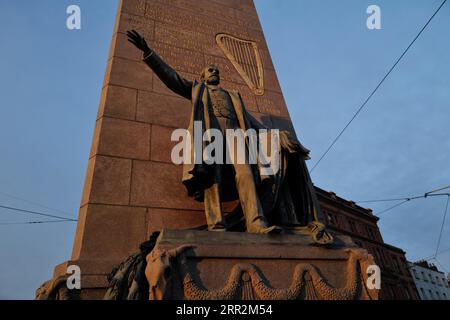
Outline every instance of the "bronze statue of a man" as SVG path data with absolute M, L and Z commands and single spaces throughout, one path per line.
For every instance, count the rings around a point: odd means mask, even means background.
M 235 193 L 238 197 L 247 232 L 256 233 L 281 233 L 283 229 L 276 225 L 295 225 L 305 227 L 315 222 L 316 238 L 323 238 L 324 229 L 320 222 L 320 210 L 315 199 L 315 195 L 304 160 L 308 158 L 309 151 L 285 132 L 280 137 L 282 148 L 278 156 L 282 159 L 280 173 L 272 177 L 262 177 L 258 175 L 258 168 L 248 163 L 227 165 L 217 164 L 212 165 L 196 164 L 184 164 L 183 173 L 183 182 L 187 189 L 189 196 L 204 202 L 208 229 L 212 231 L 226 231 L 228 227 L 220 204 L 225 200 L 234 200 L 228 194 L 229 189 L 235 188 Z M 244 132 L 250 128 L 262 128 L 246 110 L 240 94 L 236 91 L 226 90 L 220 87 L 220 72 L 217 66 L 211 65 L 202 70 L 200 82 L 187 80 L 182 77 L 151 49 L 143 37 L 136 30 L 127 31 L 128 40 L 143 52 L 143 60 L 170 90 L 192 102 L 191 120 L 188 130 L 193 135 L 194 122 L 201 120 L 204 130 L 217 129 L 224 133 L 226 129 L 242 129 Z M 285 175 L 288 169 L 293 172 L 289 178 Z M 300 190 L 290 190 L 298 186 Z M 232 176 L 232 184 L 228 179 Z

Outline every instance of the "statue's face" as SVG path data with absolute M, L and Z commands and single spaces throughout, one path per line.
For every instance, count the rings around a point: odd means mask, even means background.
M 212 85 L 218 85 L 220 82 L 220 72 L 217 66 L 213 65 L 211 65 L 204 69 L 203 73 L 203 77 L 206 83 Z

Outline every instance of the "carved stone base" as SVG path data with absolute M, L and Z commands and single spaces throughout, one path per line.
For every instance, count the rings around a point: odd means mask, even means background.
M 55 300 L 71 300 L 75 298 L 83 300 L 102 300 L 108 287 L 107 275 L 111 272 L 112 268 L 120 263 L 120 260 L 115 261 L 103 260 L 98 260 L 72 260 L 66 261 L 58 265 L 54 268 L 53 277 L 50 281 L 45 282 L 37 291 L 36 295 L 36 299 Z M 78 266 L 81 271 L 81 285 L 82 289 L 76 292 L 75 294 L 68 290 L 62 280 L 63 279 L 67 278 L 67 271 L 68 267 L 73 265 Z M 60 287 L 57 292 L 55 290 L 57 283 Z M 53 292 L 53 296 L 49 296 L 47 292 Z M 66 294 L 68 292 L 71 294 Z
M 369 290 L 366 285 L 368 267 L 375 264 L 372 256 L 365 250 L 356 247 L 347 236 L 338 236 L 333 247 L 314 246 L 309 236 L 297 235 L 265 235 L 244 233 L 164 230 L 159 237 L 156 245 L 151 254 L 147 256 L 146 278 L 149 283 L 150 299 L 211 300 L 292 300 L 296 299 L 317 300 L 325 299 L 338 300 L 378 299 L 378 290 Z

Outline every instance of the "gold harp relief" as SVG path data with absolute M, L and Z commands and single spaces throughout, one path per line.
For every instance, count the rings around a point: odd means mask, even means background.
M 218 45 L 243 79 L 253 92 L 255 95 L 264 96 L 264 71 L 261 58 L 258 47 L 257 42 L 242 39 L 226 34 L 221 33 L 216 36 L 216 41 Z

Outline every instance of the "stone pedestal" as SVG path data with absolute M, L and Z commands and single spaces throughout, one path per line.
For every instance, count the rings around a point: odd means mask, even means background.
M 81 273 L 81 290 L 79 293 L 79 298 L 83 300 L 102 300 L 108 287 L 108 282 L 107 277 L 109 273 L 111 273 L 113 267 L 120 264 L 122 260 L 105 260 L 100 259 L 96 260 L 70 260 L 56 266 L 53 273 L 53 280 L 62 277 L 67 277 L 66 273 L 69 266 L 74 265 L 80 267 Z
M 378 292 L 367 288 L 367 267 L 375 264 L 372 257 L 365 250 L 357 248 L 348 237 L 337 237 L 336 245 L 330 248 L 314 246 L 311 242 L 310 237 L 301 235 L 264 235 L 243 233 L 163 230 L 153 251 L 147 258 L 146 276 L 150 286 L 150 299 L 217 300 L 292 300 L 296 299 L 317 300 L 325 299 L 332 300 L 378 299 Z

